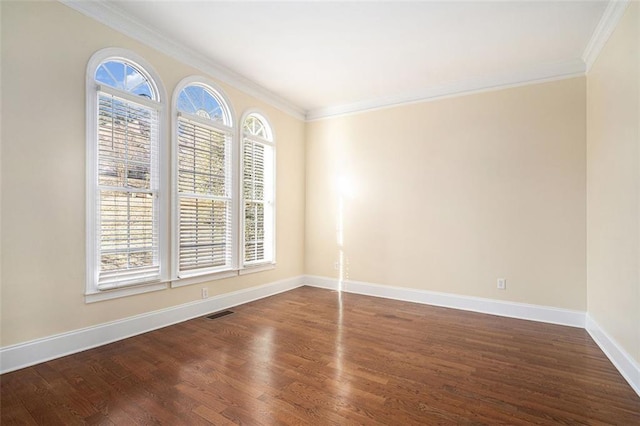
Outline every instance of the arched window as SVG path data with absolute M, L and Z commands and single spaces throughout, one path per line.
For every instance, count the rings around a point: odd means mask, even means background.
M 246 113 L 242 125 L 242 170 L 241 174 L 243 206 L 243 251 L 242 258 L 244 267 L 250 267 L 275 262 L 275 147 L 272 129 L 264 115 L 256 112 Z
M 233 116 L 227 102 L 221 92 L 211 83 L 199 78 L 189 78 L 180 83 L 174 96 L 176 118 L 174 150 L 175 178 L 175 192 L 174 200 L 176 212 L 174 258 L 177 277 L 182 279 L 192 276 L 233 270 L 235 266 L 235 252 L 234 237 L 235 233 L 233 169 Z M 188 283 L 184 280 L 180 285 Z
M 165 218 L 160 211 L 160 162 L 162 134 L 161 116 L 165 96 L 157 78 L 153 78 L 151 67 L 131 52 L 118 49 L 105 49 L 96 53 L 90 60 L 87 71 L 87 273 L 88 278 L 87 293 L 160 281 L 166 271 L 162 261 L 165 254 L 160 241 L 161 219 Z

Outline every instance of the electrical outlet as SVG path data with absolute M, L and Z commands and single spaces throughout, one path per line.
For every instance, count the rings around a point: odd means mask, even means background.
M 339 262 L 337 261 L 335 261 L 334 265 L 334 269 L 337 270 L 339 269 Z
M 497 281 L 497 288 L 502 290 L 506 290 L 506 279 L 504 278 L 499 278 Z
M 208 288 L 202 288 L 201 291 L 201 295 L 202 299 L 204 299 L 208 298 Z

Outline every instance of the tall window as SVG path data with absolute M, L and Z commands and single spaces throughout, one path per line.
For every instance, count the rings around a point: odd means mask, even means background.
M 87 94 L 89 112 L 88 116 L 87 161 L 88 192 L 87 211 L 88 292 L 160 281 L 164 271 L 161 271 L 160 216 L 160 180 L 159 164 L 162 99 L 157 85 L 146 67 L 124 55 L 108 56 L 109 51 L 102 51 L 95 54 L 89 64 Z
M 243 265 L 247 267 L 274 262 L 275 258 L 274 247 L 274 213 L 275 175 L 274 140 L 271 128 L 263 115 L 256 113 L 249 113 L 242 123 L 242 168 L 243 224 Z
M 157 74 L 145 61 L 134 53 L 123 49 L 109 48 L 96 52 L 89 61 L 86 78 L 87 108 L 87 202 L 86 206 L 87 262 L 86 301 L 90 302 L 166 288 L 170 285 L 179 286 L 271 268 L 275 262 L 275 147 L 272 128 L 264 115 L 252 110 L 243 115 L 240 126 L 235 127 L 233 112 L 223 93 L 212 83 L 200 77 L 188 77 L 178 84 L 173 95 L 173 146 L 170 151 L 166 146 L 167 125 L 165 115 L 166 93 Z
M 175 150 L 176 178 L 176 246 L 176 270 L 179 278 L 234 269 L 233 170 L 232 115 L 222 95 L 209 84 L 196 81 L 180 88 L 175 101 L 177 113 Z

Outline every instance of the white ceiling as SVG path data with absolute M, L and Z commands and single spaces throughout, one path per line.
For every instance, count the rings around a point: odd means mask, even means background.
M 303 110 L 311 118 L 465 91 L 585 73 L 583 55 L 607 6 L 607 1 L 493 2 L 270 2 L 142 1 L 109 1 L 110 8 L 216 64 L 260 86 Z

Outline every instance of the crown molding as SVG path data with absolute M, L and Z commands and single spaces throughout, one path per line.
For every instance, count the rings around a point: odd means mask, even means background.
M 574 60 L 521 70 L 517 72 L 481 78 L 477 78 L 429 88 L 409 94 L 398 96 L 382 98 L 312 110 L 307 113 L 306 117 L 307 121 L 311 121 L 323 119 L 404 105 L 484 92 L 571 78 L 585 75 L 585 63 L 580 59 Z
M 586 72 L 589 71 L 599 55 L 602 49 L 620 21 L 629 3 L 629 0 L 610 0 L 592 36 L 583 53 L 582 58 L 586 66 Z
M 521 86 L 583 76 L 591 67 L 626 10 L 630 0 L 610 0 L 581 58 L 559 63 L 516 71 L 511 73 L 471 79 L 433 87 L 426 88 L 420 91 L 399 95 L 313 109 L 308 111 L 279 96 L 241 75 L 213 61 L 183 44 L 175 42 L 144 23 L 128 16 L 114 6 L 106 2 L 74 0 L 57 0 L 69 7 L 170 56 L 279 109 L 298 119 L 312 121 L 365 112 L 398 106 Z
M 296 118 L 305 120 L 305 111 L 301 108 L 287 100 L 269 91 L 243 76 L 223 66 L 212 61 L 207 57 L 180 43 L 174 41 L 163 35 L 155 29 L 138 20 L 131 18 L 112 5 L 101 1 L 63 0 L 57 0 L 61 3 L 83 14 L 147 45 L 183 63 L 191 66 L 211 76 L 275 107 Z

